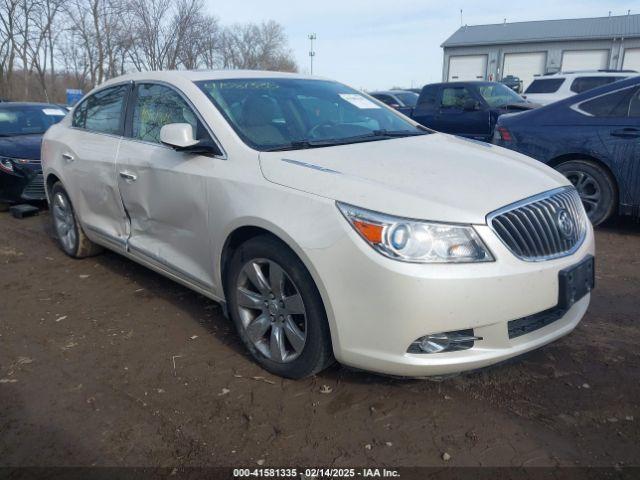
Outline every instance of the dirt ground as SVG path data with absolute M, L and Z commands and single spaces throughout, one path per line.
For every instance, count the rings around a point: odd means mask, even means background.
M 66 257 L 51 240 L 48 213 L 22 221 L 0 213 L 0 466 L 34 466 L 257 466 L 441 466 L 445 451 L 450 457 L 447 465 L 483 466 L 556 465 L 605 466 L 640 466 L 640 224 L 625 221 L 598 231 L 597 285 L 587 317 L 572 334 L 546 347 L 505 364 L 440 381 L 390 379 L 335 366 L 313 378 L 294 382 L 271 376 L 251 362 L 218 305 L 112 252 L 78 262 Z M 326 384 L 331 393 L 320 392 Z

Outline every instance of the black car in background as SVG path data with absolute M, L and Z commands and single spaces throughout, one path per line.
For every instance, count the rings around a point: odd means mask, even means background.
M 2 102 L 0 106 L 0 204 L 8 204 L 28 201 L 45 200 L 45 194 L 40 159 L 40 153 L 42 136 L 49 127 L 62 119 L 68 111 L 56 105 L 43 103 L 9 102 Z
M 494 139 L 495 144 L 523 153 L 555 168 L 566 176 L 576 187 L 582 199 L 585 209 L 593 224 L 599 225 L 615 213 L 640 217 L 640 77 L 635 77 L 591 90 L 529 112 L 503 116 L 498 119 Z
M 370 95 L 391 107 L 399 111 L 405 115 L 410 116 L 418 101 L 419 95 L 412 91 L 400 90 L 391 90 L 387 91 L 379 91 L 370 93 Z
M 538 106 L 527 101 L 504 84 L 493 82 L 469 81 L 471 82 L 452 82 L 427 85 L 423 87 L 416 106 L 413 111 L 412 118 L 419 123 L 427 127 L 440 132 L 453 134 L 487 142 L 491 141 L 495 125 L 499 116 L 506 113 L 531 109 Z

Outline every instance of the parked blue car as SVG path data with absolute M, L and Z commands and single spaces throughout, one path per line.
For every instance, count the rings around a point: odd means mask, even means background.
M 502 83 L 470 81 L 471 82 L 451 82 L 425 85 L 422 90 L 418 102 L 411 115 L 413 119 L 424 126 L 437 131 L 466 137 L 487 142 L 491 141 L 497 119 L 501 115 L 510 112 L 528 110 L 538 106 L 529 102 Z
M 640 77 L 635 77 L 586 92 L 532 111 L 500 117 L 495 130 L 494 143 L 532 157 L 555 168 L 566 176 L 576 187 L 582 199 L 586 211 L 594 225 L 601 224 L 617 212 L 622 215 L 640 216 Z
M 46 199 L 40 159 L 40 153 L 43 133 L 52 125 L 65 117 L 67 110 L 53 104 L 18 102 L 2 102 L 0 106 L 0 204 L 6 204 L 19 203 L 25 201 L 37 201 Z

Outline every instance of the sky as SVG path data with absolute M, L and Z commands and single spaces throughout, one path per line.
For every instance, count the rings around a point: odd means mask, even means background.
M 463 24 L 474 25 L 520 21 L 607 16 L 610 10 L 613 15 L 625 15 L 629 9 L 633 13 L 640 13 L 640 2 L 636 0 L 475 0 L 300 0 L 296 1 L 274 0 L 205 0 L 208 12 L 217 15 L 223 24 L 275 20 L 284 26 L 291 49 L 302 73 L 309 73 L 309 33 L 318 35 L 315 42 L 314 75 L 331 78 L 364 90 L 386 89 L 396 86 L 408 88 L 442 80 L 442 43 L 461 26 L 461 8 Z

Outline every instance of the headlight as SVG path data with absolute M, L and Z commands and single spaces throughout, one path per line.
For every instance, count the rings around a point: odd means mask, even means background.
M 10 173 L 14 171 L 14 169 L 12 161 L 10 158 L 0 156 L 0 170 L 2 170 Z
M 338 208 L 360 236 L 376 250 L 387 257 L 400 261 L 418 263 L 454 263 L 487 262 L 494 261 L 493 257 L 471 225 L 457 225 L 411 220 L 379 213 L 337 202 Z

